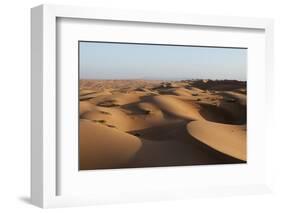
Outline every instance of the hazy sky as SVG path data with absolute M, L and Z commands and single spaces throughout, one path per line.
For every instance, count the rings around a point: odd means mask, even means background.
M 80 42 L 80 79 L 148 79 L 171 80 L 196 79 L 227 79 L 246 80 L 247 62 L 247 49 L 222 48 L 204 47 L 177 46 L 159 45 L 131 44 L 113 43 Z

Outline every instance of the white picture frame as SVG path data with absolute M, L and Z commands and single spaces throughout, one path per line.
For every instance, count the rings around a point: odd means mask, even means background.
M 57 44 L 58 28 L 58 20 L 61 18 L 66 19 L 93 20 L 112 21 L 136 23 L 150 23 L 163 26 L 167 25 L 172 26 L 197 26 L 210 28 L 217 27 L 228 31 L 239 30 L 257 30 L 263 32 L 263 36 L 260 41 L 265 41 L 263 52 L 261 53 L 263 63 L 261 68 L 261 75 L 266 79 L 260 78 L 260 81 L 264 81 L 265 87 L 262 87 L 261 91 L 264 95 L 264 109 L 258 109 L 263 110 L 271 111 L 272 103 L 270 89 L 272 87 L 273 69 L 273 22 L 271 19 L 231 17 L 222 17 L 212 16 L 165 13 L 156 13 L 144 11 L 129 11 L 68 6 L 42 5 L 31 9 L 31 59 L 32 87 L 31 95 L 32 99 L 31 108 L 32 115 L 31 122 L 31 199 L 32 203 L 43 208 L 52 207 L 70 206 L 133 201 L 171 199 L 199 196 L 244 194 L 261 193 L 270 191 L 270 185 L 268 178 L 270 174 L 267 168 L 269 168 L 265 153 L 262 153 L 263 157 L 264 165 L 255 170 L 256 174 L 261 174 L 262 177 L 250 184 L 246 181 L 237 182 L 232 185 L 228 183 L 200 187 L 200 184 L 195 181 L 192 188 L 188 186 L 181 188 L 172 185 L 169 187 L 165 188 L 164 183 L 159 183 L 158 188 L 153 189 L 153 193 L 145 190 L 141 193 L 136 189 L 127 190 L 121 192 L 115 191 L 111 193 L 109 189 L 105 189 L 104 193 L 94 195 L 84 194 L 82 189 L 80 195 L 70 194 L 60 194 L 58 185 L 64 180 L 59 177 L 61 166 L 58 161 L 60 158 L 57 143 L 58 138 L 57 125 L 58 118 L 57 110 L 58 106 L 57 93 L 57 89 L 62 79 L 58 80 L 57 75 L 58 63 L 57 58 L 58 42 Z M 266 132 L 257 134 L 264 139 L 260 147 L 266 147 L 270 142 L 267 136 L 269 134 L 271 122 L 270 114 L 265 114 L 263 119 Z M 173 169 L 158 169 L 162 176 L 166 173 L 176 173 L 180 171 Z M 146 169 L 142 175 L 153 177 L 153 169 L 149 168 L 149 174 Z M 125 174 L 116 174 L 123 176 L 133 173 L 132 170 Z M 206 167 L 202 167 L 201 170 L 211 170 Z M 228 167 L 227 170 L 236 169 L 233 167 Z M 162 184 L 163 188 L 159 190 Z M 145 189 L 144 185 L 140 185 Z M 122 196 L 118 195 L 122 192 Z M 72 188 L 76 190 L 79 188 Z

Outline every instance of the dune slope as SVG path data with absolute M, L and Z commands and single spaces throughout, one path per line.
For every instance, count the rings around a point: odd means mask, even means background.
M 168 113 L 175 116 L 186 119 L 191 120 L 203 119 L 199 112 L 199 107 L 196 105 L 190 102 L 188 103 L 178 99 L 175 97 L 167 95 L 163 95 L 161 96 L 155 96 L 154 99 L 155 103 L 157 104 L 159 108 Z
M 120 167 L 127 164 L 130 160 L 141 147 L 141 143 L 140 139 L 132 135 L 119 131 L 115 129 L 111 128 L 85 120 L 80 120 L 80 146 L 79 144 L 80 151 L 80 169 L 84 170 L 91 169 L 100 169 Z
M 245 125 L 233 125 L 216 123 L 212 122 L 202 121 L 193 121 L 188 124 L 187 127 L 188 132 L 195 138 L 205 144 L 223 153 L 244 161 L 246 161 L 246 129 Z

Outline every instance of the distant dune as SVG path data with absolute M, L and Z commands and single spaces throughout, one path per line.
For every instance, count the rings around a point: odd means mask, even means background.
M 242 163 L 247 162 L 246 143 L 246 117 L 247 97 L 246 82 L 230 80 L 185 80 L 179 81 L 137 80 L 80 80 L 80 161 L 79 165 L 81 170 L 124 168 L 166 166 Z

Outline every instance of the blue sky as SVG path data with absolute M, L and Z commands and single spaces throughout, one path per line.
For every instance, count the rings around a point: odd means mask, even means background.
M 179 46 L 163 45 L 132 44 L 120 43 L 84 42 L 83 42 L 79 42 L 80 48 L 80 79 L 134 79 L 173 80 L 196 79 L 225 79 L 246 80 L 247 66 L 247 49 L 224 48 L 204 47 Z

